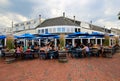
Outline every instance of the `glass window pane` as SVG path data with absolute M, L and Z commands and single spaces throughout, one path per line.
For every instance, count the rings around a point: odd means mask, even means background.
M 62 28 L 62 32 L 65 32 L 65 28 Z

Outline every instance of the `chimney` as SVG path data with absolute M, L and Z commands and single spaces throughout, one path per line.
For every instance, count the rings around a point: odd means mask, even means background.
M 39 15 L 39 21 L 41 24 L 41 15 Z
M 65 19 L 65 12 L 63 12 L 63 16 Z
M 73 16 L 74 20 L 74 25 L 75 23 L 75 16 Z

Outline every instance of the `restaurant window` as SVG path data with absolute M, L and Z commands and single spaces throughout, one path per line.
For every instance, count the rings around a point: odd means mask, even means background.
M 61 28 L 57 28 L 57 32 L 61 32 Z
M 44 29 L 43 28 L 41 33 L 44 33 Z
M 77 29 L 78 28 L 75 28 L 75 32 L 78 32 Z
M 40 30 L 38 30 L 38 35 L 40 32 Z
M 80 28 L 78 28 L 78 32 L 80 32 Z
M 62 32 L 65 32 L 65 28 L 62 28 Z
M 48 29 L 45 29 L 45 33 L 48 33 Z

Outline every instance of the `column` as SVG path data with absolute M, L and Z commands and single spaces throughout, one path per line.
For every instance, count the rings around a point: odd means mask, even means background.
M 6 37 L 4 40 L 4 46 L 6 46 Z
M 34 40 L 32 38 L 32 45 L 34 45 Z
M 82 37 L 81 39 L 81 43 L 84 43 L 82 41 Z
M 72 42 L 72 46 L 74 46 L 75 42 L 74 41 L 75 39 L 73 37 Z
M 96 43 L 97 45 L 97 38 L 95 38 Z
M 55 41 L 55 48 L 57 48 L 57 39 L 55 39 L 54 43 Z
M 88 43 L 90 43 L 90 38 L 88 38 Z

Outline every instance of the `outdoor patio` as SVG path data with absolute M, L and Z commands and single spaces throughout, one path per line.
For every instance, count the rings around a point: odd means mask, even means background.
M 14 62 L 10 64 L 5 63 L 5 62 L 2 57 L 2 59 L 0 59 L 0 73 L 1 73 L 0 77 L 0 81 L 120 81 L 120 64 L 119 66 L 120 60 L 120 53 L 116 53 L 112 58 L 95 57 L 87 58 L 76 59 L 72 58 L 68 58 L 68 62 L 66 63 L 59 63 L 58 60 L 42 60 L 38 59 L 28 60 L 19 60 Z

